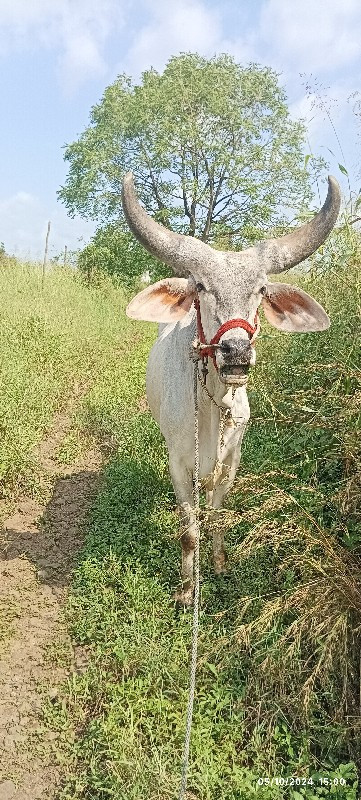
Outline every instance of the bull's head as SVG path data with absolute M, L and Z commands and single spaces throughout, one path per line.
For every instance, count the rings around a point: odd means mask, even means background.
M 139 204 L 134 188 L 132 173 L 128 173 L 124 179 L 122 196 L 124 212 L 130 228 L 142 245 L 154 256 L 171 267 L 177 277 L 160 281 L 140 292 L 128 306 L 127 313 L 131 318 L 167 323 L 181 319 L 190 309 L 195 298 L 199 296 L 201 316 L 205 335 L 208 343 L 222 324 L 232 319 L 242 318 L 253 325 L 258 307 L 261 303 L 266 317 L 273 326 L 283 331 L 294 332 L 320 331 L 329 328 L 330 320 L 322 306 L 306 293 L 292 285 L 268 282 L 268 275 L 285 271 L 306 259 L 322 245 L 335 224 L 340 209 L 340 189 L 334 177 L 328 177 L 328 193 L 324 205 L 312 220 L 291 233 L 275 239 L 264 240 L 255 246 L 239 252 L 216 250 L 196 238 L 172 232 L 152 219 Z M 240 372 L 246 371 L 256 358 L 246 330 L 238 328 L 225 332 L 216 351 L 216 361 L 220 377 L 225 382 L 237 382 Z

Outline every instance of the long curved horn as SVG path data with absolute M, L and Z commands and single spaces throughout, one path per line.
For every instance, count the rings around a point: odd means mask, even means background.
M 149 216 L 139 203 L 135 190 L 132 173 L 128 172 L 123 178 L 122 198 L 123 210 L 130 229 L 141 244 L 154 256 L 171 267 L 177 276 L 187 276 L 193 265 L 197 265 L 199 269 L 206 268 L 216 257 L 216 252 L 208 245 L 193 237 L 175 233 L 157 222 Z
M 287 270 L 301 262 L 314 253 L 323 243 L 331 231 L 337 219 L 340 208 L 341 196 L 339 184 L 334 177 L 328 175 L 328 193 L 324 205 L 311 221 L 305 224 L 291 233 L 278 238 L 272 241 L 271 250 L 273 251 L 271 260 L 273 265 L 268 270 L 274 274 Z

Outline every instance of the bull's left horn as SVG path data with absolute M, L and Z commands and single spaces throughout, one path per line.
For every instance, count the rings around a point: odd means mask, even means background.
M 149 216 L 139 203 L 135 190 L 132 173 L 128 172 L 123 179 L 122 198 L 123 210 L 130 229 L 141 244 L 154 256 L 171 267 L 174 273 L 179 276 L 186 276 L 195 264 L 202 270 L 202 266 L 209 267 L 210 263 L 215 260 L 215 251 L 207 244 L 193 237 L 175 233 L 157 222 Z
M 328 193 L 324 205 L 311 221 L 305 224 L 291 233 L 270 241 L 270 245 L 273 251 L 272 264 L 269 271 L 275 274 L 291 268 L 304 260 L 314 253 L 324 242 L 334 226 L 340 209 L 341 197 L 339 184 L 334 177 L 328 176 Z

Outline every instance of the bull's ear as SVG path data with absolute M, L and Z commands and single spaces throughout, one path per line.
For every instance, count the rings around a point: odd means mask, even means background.
M 270 283 L 267 287 L 267 291 L 262 301 L 264 312 L 267 319 L 273 326 L 283 331 L 292 332 L 312 332 L 326 330 L 330 325 L 330 319 L 322 306 L 304 291 L 294 286 L 282 283 Z
M 126 309 L 127 316 L 131 318 L 146 321 L 165 323 L 176 321 L 182 318 L 191 308 L 195 295 L 195 291 L 192 282 L 184 278 L 168 278 L 160 281 L 148 287 L 135 296 Z

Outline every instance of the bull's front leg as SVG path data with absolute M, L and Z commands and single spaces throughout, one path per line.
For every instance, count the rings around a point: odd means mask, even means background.
M 226 555 L 224 545 L 225 524 L 219 511 L 223 504 L 225 498 L 233 484 L 240 461 L 240 454 L 241 444 L 245 427 L 245 425 L 234 438 L 234 441 L 230 441 L 226 447 L 226 453 L 223 454 L 222 463 L 224 467 L 224 472 L 215 483 L 212 489 L 208 489 L 206 498 L 208 509 L 208 514 L 209 526 L 212 532 L 213 556 L 214 569 L 216 574 L 223 574 L 226 570 Z
M 176 600 L 183 605 L 188 606 L 192 605 L 193 601 L 194 585 L 194 555 L 196 536 L 197 531 L 196 526 L 196 518 L 194 510 L 188 503 L 182 503 L 179 507 L 181 534 L 180 538 L 182 550 L 182 564 L 181 568 L 182 586 L 180 590 L 176 593 Z
M 225 526 L 222 516 L 219 512 L 223 504 L 223 500 L 230 490 L 234 480 L 235 470 L 234 474 L 223 479 L 223 482 L 217 486 L 212 490 L 208 490 L 206 496 L 208 523 L 209 529 L 212 535 L 213 557 L 213 562 L 215 574 L 219 575 L 226 571 L 226 556 L 224 544 Z
M 170 457 L 170 470 L 172 481 L 178 504 L 178 508 L 180 520 L 180 538 L 182 550 L 182 565 L 181 569 L 182 585 L 175 595 L 176 601 L 185 606 L 191 606 L 193 602 L 194 584 L 194 555 L 196 536 L 197 531 L 195 511 L 193 505 L 193 472 L 180 462 L 179 458 L 175 457 Z

